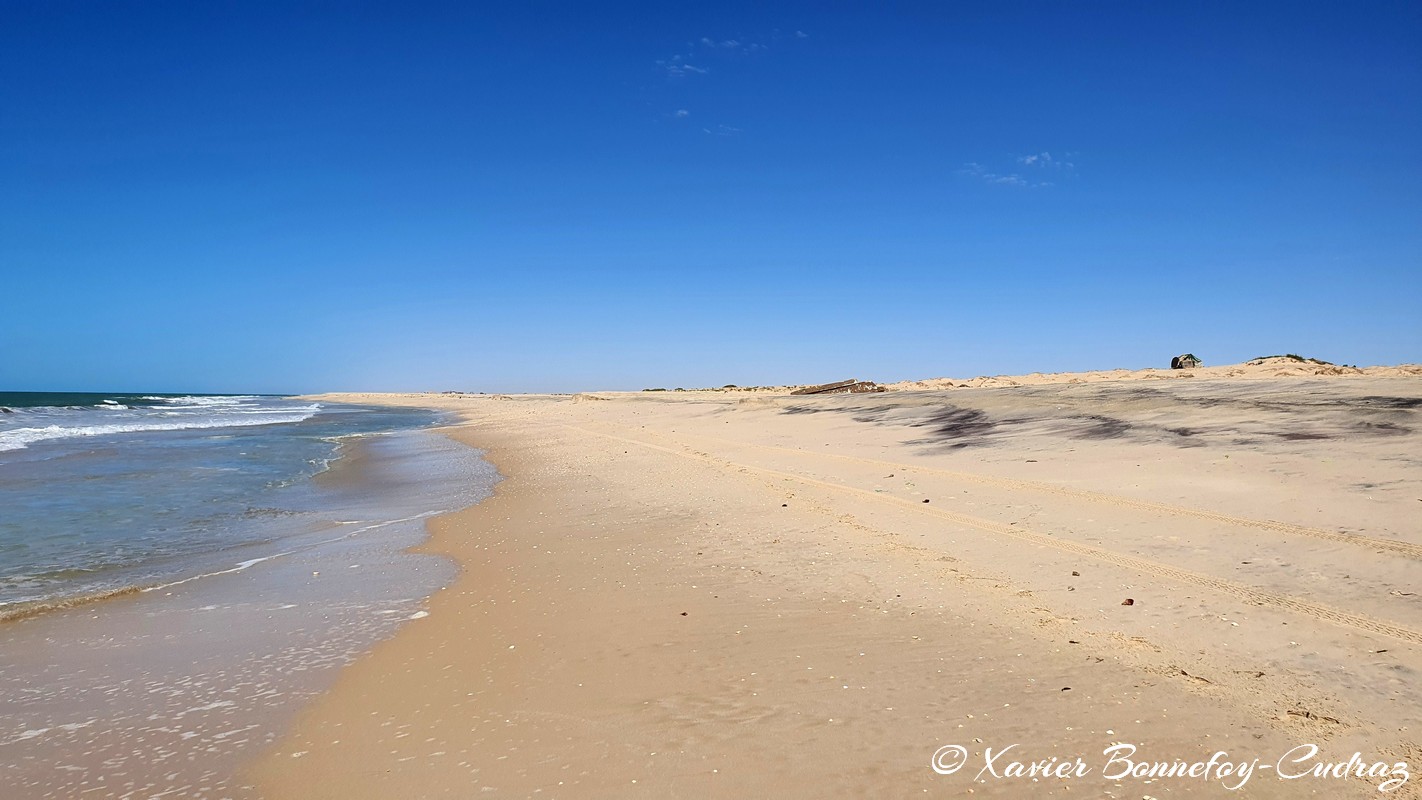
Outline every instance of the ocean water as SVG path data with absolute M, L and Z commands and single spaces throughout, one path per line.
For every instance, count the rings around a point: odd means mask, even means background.
M 468 505 L 487 493 L 493 473 L 473 451 L 423 431 L 441 419 L 434 411 L 322 404 L 280 397 L 250 396 L 0 393 L 0 621 L 119 594 L 148 590 L 210 574 L 249 568 L 285 553 L 364 530 Z M 381 439 L 383 479 L 352 492 L 325 474 L 353 442 L 372 437 Z
M 276 396 L 1 395 L 0 462 L 0 796 L 8 800 L 65 797 L 259 798 L 260 792 L 242 778 L 241 766 L 277 740 L 302 705 L 331 685 L 338 671 L 384 638 L 429 616 L 428 596 L 453 580 L 457 567 L 446 558 L 409 550 L 426 539 L 426 520 L 439 513 L 468 506 L 490 495 L 498 473 L 480 454 L 430 428 L 444 420 L 437 412 L 315 403 Z

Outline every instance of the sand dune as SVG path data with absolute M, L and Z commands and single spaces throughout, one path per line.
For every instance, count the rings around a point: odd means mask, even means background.
M 886 384 L 889 390 L 912 390 L 1001 387 L 1089 383 L 1109 381 L 1168 380 L 1203 378 L 1257 379 L 1354 376 L 1363 377 L 1422 377 L 1422 365 L 1412 364 L 1361 367 L 1336 365 L 1309 359 L 1273 355 L 1238 364 L 1180 369 L 1121 369 L 1058 373 L 1034 373 L 1011 376 L 979 376 L 967 379 L 935 378 Z

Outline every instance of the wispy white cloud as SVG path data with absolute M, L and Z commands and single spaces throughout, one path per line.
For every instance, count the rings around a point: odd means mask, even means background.
M 702 37 L 699 41 L 700 46 L 705 49 L 721 51 L 725 53 L 754 53 L 770 49 L 767 44 L 757 41 L 749 41 L 745 39 L 732 38 L 719 40 L 708 37 Z
M 701 37 L 700 42 L 703 46 L 714 49 L 735 50 L 745 47 L 753 47 L 758 45 L 744 45 L 740 40 L 734 39 L 729 39 L 717 41 L 709 37 Z
M 656 61 L 657 66 L 673 77 L 682 77 L 689 73 L 704 74 L 710 70 L 702 68 L 693 68 L 687 63 L 691 59 L 715 58 L 722 59 L 758 53 L 769 50 L 769 45 L 758 37 L 714 38 L 708 36 L 703 36 L 696 40 L 688 42 L 685 51 Z M 797 31 L 797 38 L 807 38 L 803 33 Z
M 1034 181 L 1015 173 L 1001 173 L 995 172 L 976 162 L 968 162 L 958 171 L 959 175 L 979 180 L 987 184 L 1025 188 L 1039 188 L 1053 185 L 1049 183 Z
M 736 65 L 763 63 L 763 52 L 770 50 L 770 43 L 783 43 L 786 35 L 776 28 L 771 35 L 748 36 L 742 35 L 724 38 L 704 36 L 686 42 L 683 51 L 655 61 L 656 71 L 666 78 L 668 86 L 679 86 L 684 79 L 711 74 L 714 68 L 720 77 L 738 72 Z M 735 136 L 742 132 L 738 128 L 723 124 L 702 129 L 708 134 L 719 136 Z M 674 119 L 686 119 L 691 115 L 687 109 L 677 109 L 666 115 Z M 807 39 L 809 34 L 796 30 L 794 36 L 798 39 Z M 664 108 L 678 101 L 670 100 Z
M 1017 157 L 1016 162 L 1024 166 L 1046 169 L 1057 169 L 1070 170 L 1076 166 L 1073 162 L 1053 157 L 1050 152 L 1044 151 L 1039 153 L 1030 154 Z
M 1013 157 L 1013 163 L 1018 169 L 1006 170 L 987 166 L 977 162 L 967 162 L 958 170 L 958 174 L 987 184 L 1023 188 L 1044 188 L 1054 186 L 1054 182 L 1046 179 L 1050 173 L 1057 178 L 1074 178 L 1075 163 L 1067 159 L 1074 158 L 1075 153 L 1068 153 L 1066 158 L 1059 158 L 1046 151 Z
M 658 60 L 657 64 L 665 73 L 669 77 L 680 78 L 693 74 L 709 74 L 709 69 L 686 63 L 683 56 L 677 55 L 670 59 Z

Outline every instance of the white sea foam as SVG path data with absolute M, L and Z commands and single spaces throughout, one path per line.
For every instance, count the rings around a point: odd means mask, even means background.
M 422 512 L 411 516 L 368 523 L 354 522 L 337 524 L 362 524 L 364 526 L 338 536 L 308 543 L 298 550 L 306 550 L 343 541 L 367 532 L 395 525 L 422 520 L 450 512 L 446 508 Z M 258 564 L 293 555 L 297 549 L 242 561 L 230 568 L 207 572 L 160 584 L 141 588 L 136 591 L 144 593 L 164 590 L 206 578 L 242 572 Z M 282 606 L 288 608 L 294 606 Z
M 156 398 L 173 403 L 149 408 L 133 408 L 114 403 L 93 407 L 58 408 L 54 407 L 25 409 L 23 413 L 8 415 L 0 424 L 0 451 L 18 450 L 40 441 L 78 437 L 102 436 L 125 433 L 253 426 L 300 422 L 314 416 L 321 408 L 320 404 L 298 404 L 250 396 L 202 397 Z
M 266 556 L 247 560 L 239 563 L 232 568 L 205 573 L 162 584 L 141 589 L 145 593 L 166 589 L 184 584 L 204 578 L 241 572 L 257 564 L 271 560 L 291 555 L 291 551 Z
M 256 396 L 192 396 L 170 397 L 150 397 L 145 399 L 160 400 L 168 404 L 178 406 L 227 406 L 238 405 L 244 402 L 261 399 Z

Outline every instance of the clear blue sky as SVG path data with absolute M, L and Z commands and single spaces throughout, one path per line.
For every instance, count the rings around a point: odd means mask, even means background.
M 878 379 L 1164 365 L 1180 351 L 1220 364 L 1285 351 L 1358 365 L 1422 360 L 1422 3 L 1038 3 L 766 4 L 86 2 L 0 0 L 0 390 L 302 391 L 328 389 L 572 390 Z

